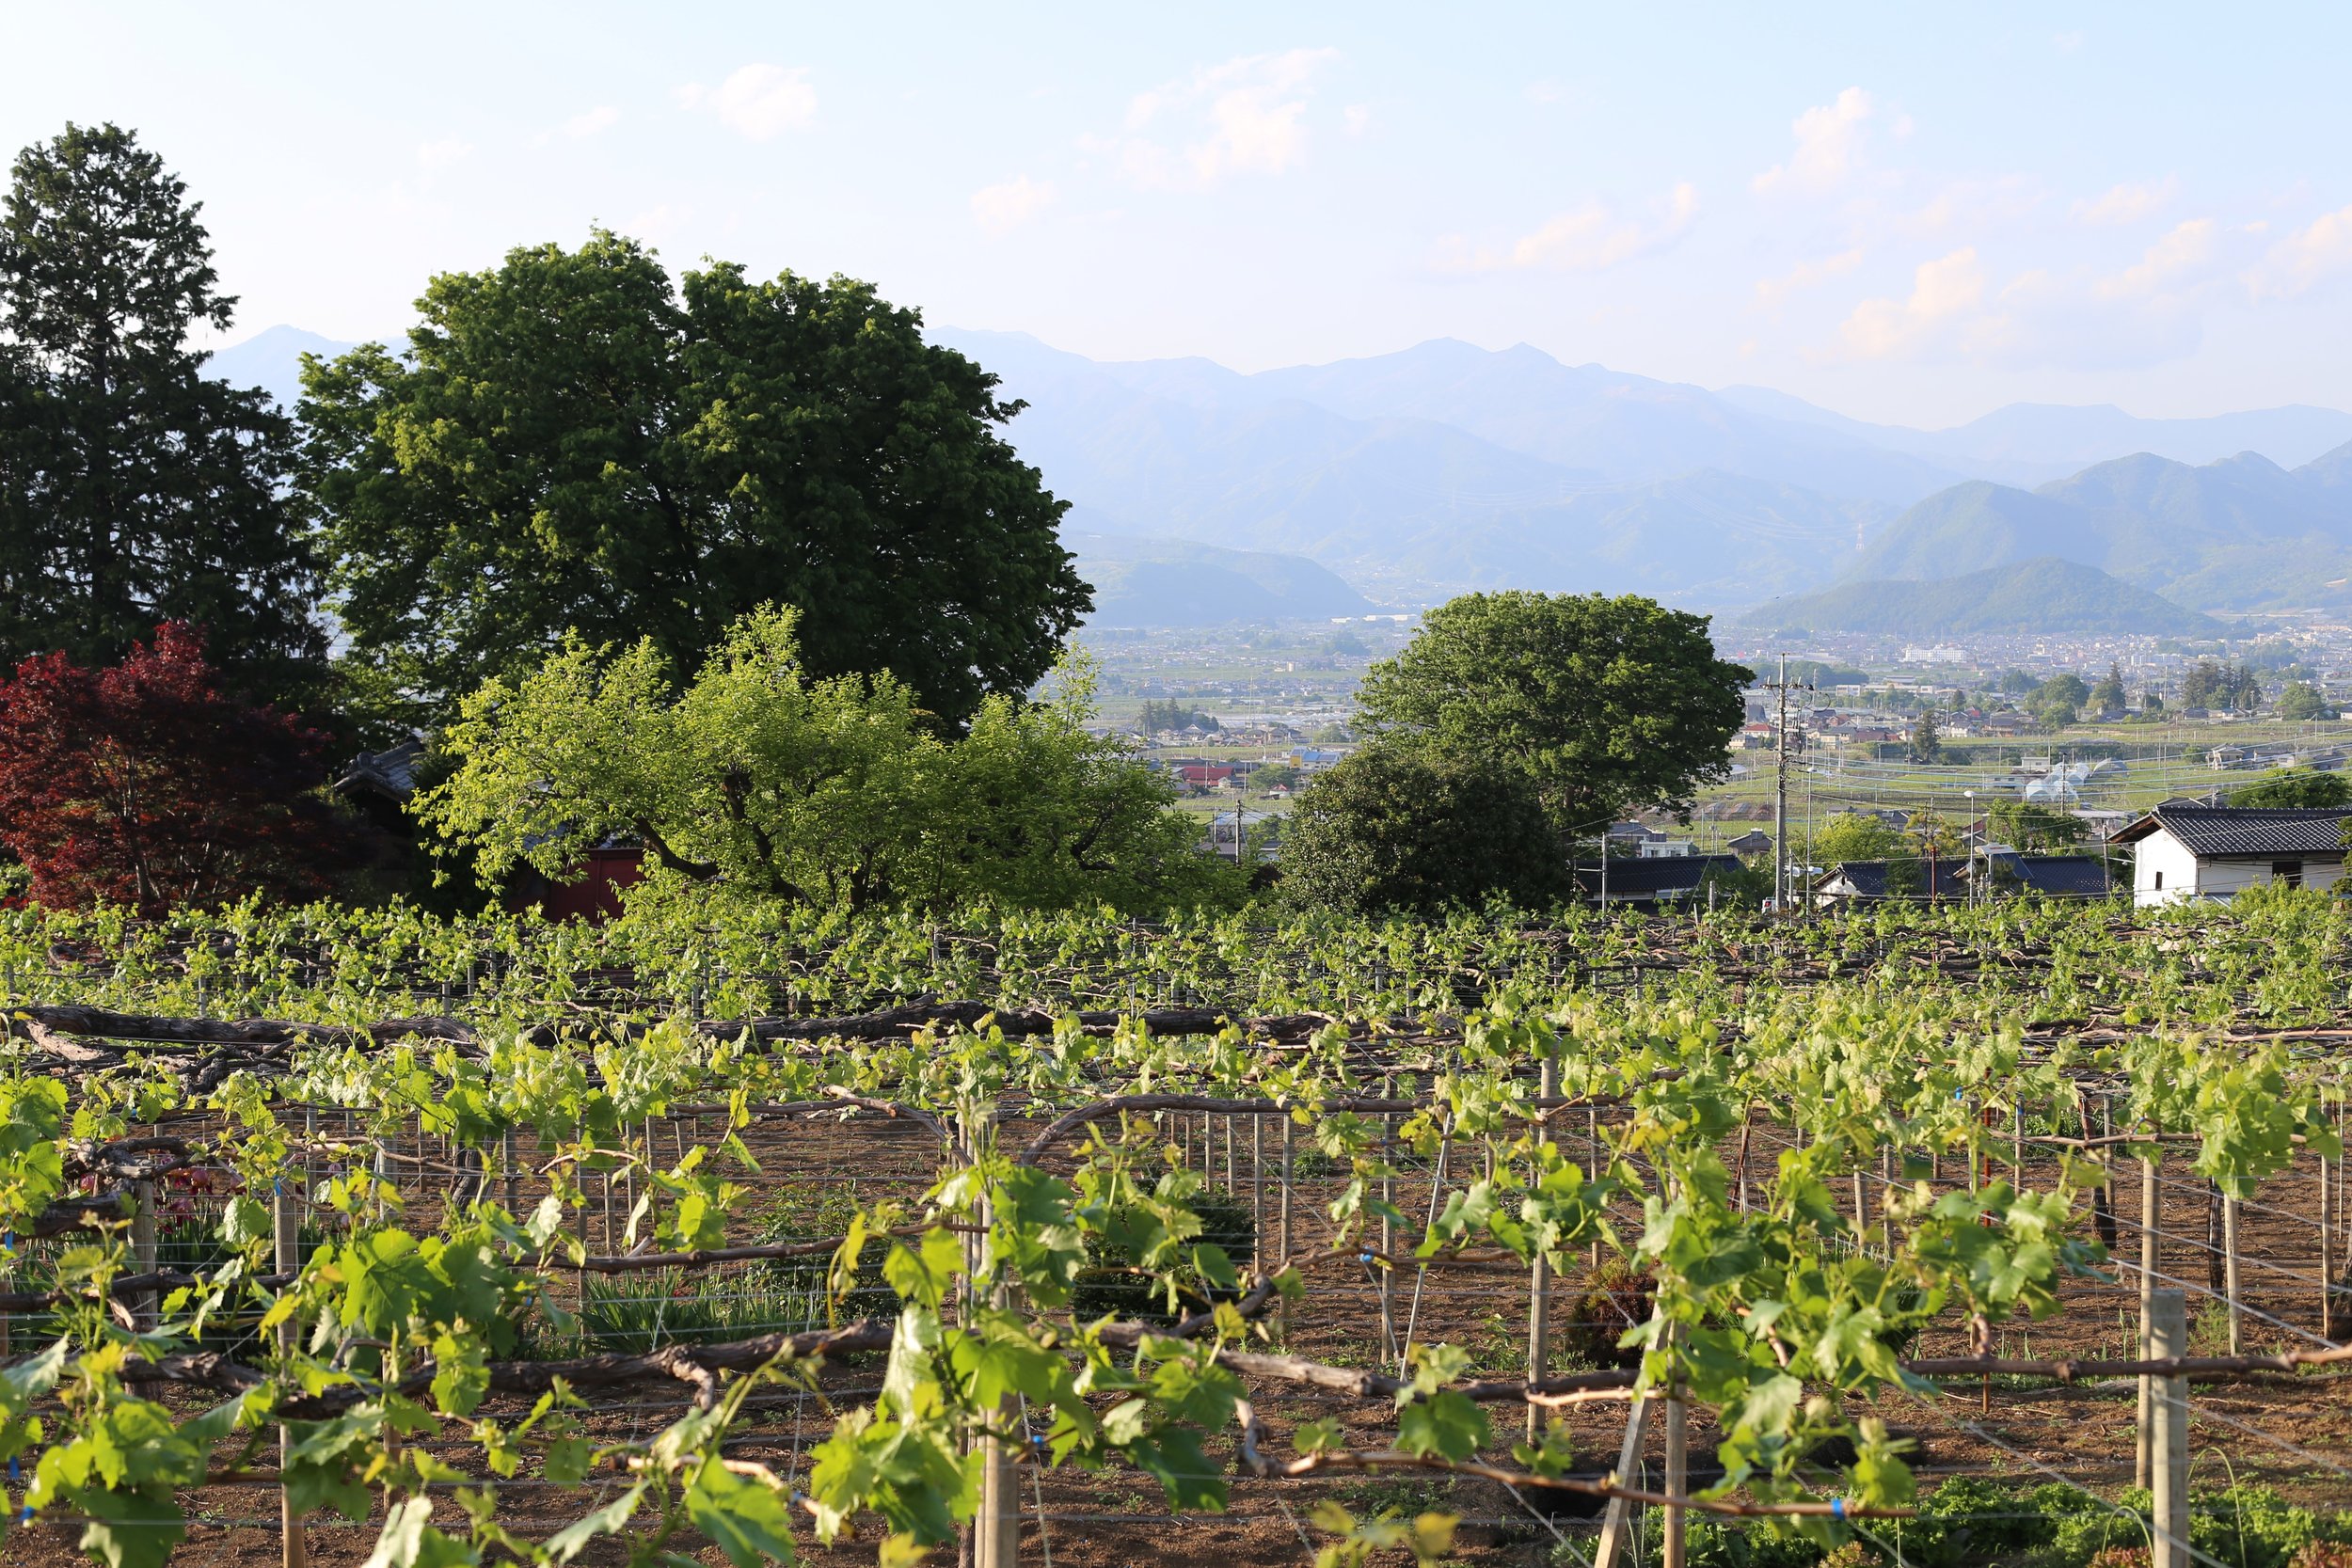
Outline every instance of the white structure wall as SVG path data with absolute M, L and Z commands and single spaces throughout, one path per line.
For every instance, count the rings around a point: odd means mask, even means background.
M 2135 846 L 2135 902 L 2144 907 L 2194 899 L 2228 899 L 2244 889 L 2271 882 L 2275 879 L 2272 860 L 2210 859 L 2201 861 L 2169 830 L 2160 828 Z M 2344 873 L 2343 859 L 2304 858 L 2299 860 L 2302 886 L 2324 889 L 2334 884 Z

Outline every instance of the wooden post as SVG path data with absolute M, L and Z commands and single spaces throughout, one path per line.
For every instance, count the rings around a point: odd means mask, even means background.
M 1385 1362 L 1401 1363 L 1394 1321 L 1393 1283 L 1394 1221 L 1385 1216 L 1381 1219 L 1381 1259 L 1377 1266 L 1376 1283 L 1378 1309 Z M 1381 1157 L 1384 1169 L 1392 1169 L 1395 1148 L 1393 1137 L 1394 1117 L 1385 1112 L 1381 1117 Z M 1394 1179 L 1391 1173 L 1381 1178 L 1381 1196 L 1386 1206 L 1394 1207 Z M 1393 1099 L 1393 1078 L 1383 1077 L 1382 1099 Z
M 273 1217 L 274 1265 L 281 1275 L 298 1273 L 303 1265 L 300 1254 L 300 1208 L 282 1181 L 276 1188 Z M 290 1495 L 281 1482 L 280 1495 L 282 1568 L 305 1568 L 308 1562 L 306 1528 Z M 289 1321 L 278 1325 L 277 1336 L 281 1354 L 290 1353 L 294 1343 L 295 1326 Z M 278 1431 L 281 1474 L 288 1465 L 294 1439 L 282 1423 Z
M 2334 1340 L 2332 1244 L 2335 1221 L 2329 1160 L 2322 1155 L 2319 1164 L 2318 1196 L 2318 1265 L 2320 1298 L 2320 1334 L 2323 1338 Z
M 1547 1254 L 1538 1246 L 1534 1259 L 1530 1281 L 1527 1378 L 1530 1384 L 1537 1383 L 1547 1374 L 1549 1356 L 1549 1319 L 1551 1277 Z M 1539 1094 L 1546 1099 L 1557 1095 L 1558 1068 L 1556 1059 L 1548 1055 L 1540 1067 Z M 1538 1438 L 1542 1419 L 1539 1407 L 1530 1402 L 1525 1412 L 1525 1432 L 1531 1445 Z
M 1263 1268 L 1264 1259 L 1265 1220 L 1263 1184 L 1263 1132 L 1264 1118 L 1262 1114 L 1249 1117 L 1252 1130 L 1251 1148 L 1252 1248 L 1253 1261 Z
M 1894 1245 L 1891 1212 L 1888 1204 L 1895 1192 L 1893 1152 L 1891 1148 L 1883 1148 L 1880 1156 L 1880 1174 L 1883 1189 L 1880 1212 L 1880 1226 L 1882 1248 L 1892 1258 Z
M 2238 1242 L 2240 1201 L 2236 1196 L 2223 1196 L 2221 1202 L 2225 1286 L 2229 1329 L 2229 1354 L 2234 1356 L 2243 1354 L 2243 1310 L 2241 1291 L 2241 1263 Z
M 1607 1503 L 1600 1536 L 1593 1560 L 1594 1568 L 1624 1568 L 1631 1530 L 1632 1504 L 1623 1497 L 1611 1497 Z M 1645 1438 L 1649 1400 L 1638 1397 L 1630 1403 L 1620 1456 L 1612 1478 L 1618 1485 L 1630 1485 L 1638 1468 Z
M 155 1189 L 152 1181 L 143 1180 L 133 1183 L 134 1208 L 131 1230 L 132 1272 L 141 1275 L 152 1275 L 157 1267 Z M 159 1326 L 159 1292 L 150 1290 L 138 1292 L 132 1303 L 135 1321 L 142 1331 L 151 1331 Z
M 1681 1396 L 1680 1381 L 1670 1372 L 1665 1417 L 1664 1492 L 1677 1499 L 1688 1494 L 1688 1405 Z M 1687 1568 L 1685 1525 L 1686 1511 L 1677 1506 L 1663 1510 L 1661 1568 Z M 1678 1328 L 1669 1328 L 1668 1345 L 1670 1355 L 1679 1336 Z
M 1600 1146 L 1597 1131 L 1597 1113 L 1596 1107 L 1588 1105 L 1586 1109 L 1586 1129 L 1588 1147 L 1588 1180 L 1597 1182 L 1600 1164 Z M 1597 1238 L 1588 1246 L 1588 1269 L 1597 1270 L 1600 1263 L 1600 1243 Z
M 1287 1266 L 1292 1256 L 1293 1235 L 1292 1225 L 1295 1121 L 1286 1109 L 1281 1124 L 1279 1189 L 1278 1210 L 1278 1234 L 1279 1249 L 1276 1267 Z M 1287 1334 L 1287 1302 L 1285 1298 L 1279 1310 L 1282 1330 Z
M 2160 1196 L 2156 1159 L 2148 1158 L 2141 1161 L 2141 1234 L 2140 1238 L 2138 1355 L 2146 1358 L 2150 1354 L 2152 1297 L 2160 1261 Z M 2153 1484 L 2151 1383 L 2142 1377 L 2138 1387 L 2137 1424 L 2137 1436 L 2135 1484 L 2144 1490 Z
M 2193 1561 L 2190 1545 L 2186 1383 L 2185 1377 L 2142 1378 L 2152 1417 L 2147 1443 L 2152 1454 L 2151 1484 L 2153 1545 L 2151 1568 L 2189 1568 Z M 2186 1354 L 2187 1339 L 2185 1293 L 2177 1289 L 2151 1292 L 2150 1358 L 2178 1357 Z

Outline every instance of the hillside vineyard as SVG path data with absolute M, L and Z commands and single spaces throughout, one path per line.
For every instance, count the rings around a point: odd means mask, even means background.
M 1561 1540 L 1619 1563 L 1638 1528 L 1934 1543 L 1981 1513 L 2136 1541 L 2149 1504 L 2107 1498 L 2137 1476 L 2156 1487 L 2155 1528 L 2192 1501 L 2164 1442 L 2176 1405 L 2244 1427 L 2233 1474 L 2296 1499 L 2341 1498 L 2344 1226 L 2344 910 L 2310 894 L 2181 912 L 1934 908 L 1775 930 L 1741 918 L 1448 926 L 752 917 L 716 926 L 639 911 L 608 927 L 441 923 L 399 911 L 236 912 L 155 924 L 10 911 L 0 936 L 10 1017 L 0 1186 L 11 1250 L 0 1409 L 26 1523 L 153 1564 L 209 1538 L 385 1541 L 426 1562 L 501 1549 L 564 1560 L 606 1535 L 664 1550 L 869 1560 L 964 1539 L 983 1560 L 1136 1560 L 1184 1519 L 1183 1550 L 1234 1562 L 1295 1560 L 1300 1540 L 1526 1551 Z M 2186 1293 L 2195 1338 L 2167 1327 Z

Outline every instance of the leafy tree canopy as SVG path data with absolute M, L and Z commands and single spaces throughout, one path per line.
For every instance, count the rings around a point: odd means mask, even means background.
M 1910 852 L 1915 846 L 1901 831 L 1876 816 L 1856 813 L 1841 813 L 1829 818 L 1813 835 L 1812 857 L 1816 863 L 1826 865 L 1841 862 L 1880 860 Z
M 532 673 L 485 684 L 442 738 L 454 770 L 419 802 L 421 814 L 442 837 L 470 847 L 489 878 L 525 863 L 552 879 L 573 875 L 584 850 L 615 836 L 643 843 L 651 861 L 691 881 L 852 911 L 891 902 L 938 908 L 971 901 L 1028 908 L 1100 903 L 1140 913 L 1228 899 L 1236 894 L 1230 869 L 1194 851 L 1198 825 L 1168 809 L 1166 784 L 1083 728 L 1091 696 L 1085 671 L 1074 669 L 1056 701 L 1025 707 L 1000 694 L 983 698 L 963 738 L 946 741 L 931 730 L 914 689 L 894 675 L 815 675 L 801 657 L 795 612 L 766 608 L 739 619 L 681 691 L 652 638 L 608 657 L 575 638 Z
M 2090 825 L 2083 818 L 2033 802 L 2007 800 L 1994 804 L 1987 813 L 1993 837 L 2022 849 L 2058 849 L 2077 844 L 2090 835 Z
M 487 678 L 527 669 L 576 633 L 591 646 L 645 640 L 677 668 L 694 668 L 741 615 L 767 602 L 805 606 L 797 643 L 811 676 L 890 671 L 922 706 L 956 724 L 975 715 L 985 693 L 1024 691 L 1051 668 L 1060 641 L 1092 602 L 1055 533 L 1064 509 L 1000 435 L 1021 404 L 997 399 L 995 378 L 955 352 L 924 343 L 919 318 L 849 278 L 753 280 L 732 262 L 686 273 L 680 292 L 652 252 L 603 230 L 574 252 L 551 245 L 513 250 L 498 270 L 434 277 L 403 356 L 375 344 L 305 370 L 305 478 L 340 562 L 336 583 L 354 648 L 387 701 L 436 719 Z
M 320 786 L 322 735 L 272 709 L 246 705 L 222 694 L 199 631 L 169 622 L 113 668 L 88 670 L 59 652 L 27 658 L 0 688 L 0 839 L 31 869 L 33 898 L 53 908 L 118 902 L 152 916 L 184 905 L 213 905 L 259 894 L 286 899 L 320 895 L 347 842 Z
M 2293 768 L 2275 771 L 2229 794 L 2231 806 L 2328 808 L 2352 805 L 2352 781 L 2338 773 L 2307 768 Z
M 2333 719 L 2337 717 L 2336 710 L 2316 688 L 2307 682 L 2294 681 L 2283 687 L 2275 705 L 2280 719 L 2295 721 Z
M 232 388 L 200 373 L 204 355 L 186 346 L 192 331 L 227 329 L 236 301 L 217 291 L 207 234 L 183 183 L 126 129 L 69 125 L 61 135 L 19 153 L 0 217 L 0 662 L 57 651 L 78 665 L 113 664 L 165 619 L 199 623 L 221 679 L 248 695 L 310 702 L 323 693 L 326 638 L 311 614 L 317 582 L 302 510 L 286 486 L 295 451 L 292 423 L 261 390 Z
M 1664 608 L 1640 596 L 1561 595 L 1516 591 L 1462 595 L 1430 611 L 1415 639 L 1394 657 L 1373 665 L 1358 691 L 1363 725 L 1394 742 L 1422 746 L 1443 757 L 1483 761 L 1517 773 L 1532 785 L 1559 833 L 1587 832 L 1636 804 L 1686 809 L 1696 787 L 1728 775 L 1727 743 L 1745 718 L 1740 690 L 1749 672 L 1714 655 L 1706 618 Z
M 1499 897 L 1527 908 L 1542 908 L 1566 896 L 1573 885 L 1553 828 L 1529 778 L 1475 757 L 1451 756 L 1426 749 L 1377 744 L 1367 746 L 1319 775 L 1301 794 L 1282 833 L 1281 890 L 1289 904 L 1356 913 L 1433 914 Z

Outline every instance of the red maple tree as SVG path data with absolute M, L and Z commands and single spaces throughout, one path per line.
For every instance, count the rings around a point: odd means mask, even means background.
M 221 693 L 199 629 L 173 621 L 111 668 L 84 669 L 60 652 L 26 658 L 0 687 L 0 838 L 32 872 L 31 897 L 53 908 L 119 902 L 151 916 L 182 905 L 212 905 L 255 893 L 299 898 L 325 892 L 338 837 L 333 808 L 321 793 L 324 736 L 276 709 L 246 705 Z

